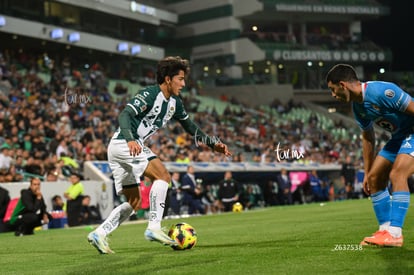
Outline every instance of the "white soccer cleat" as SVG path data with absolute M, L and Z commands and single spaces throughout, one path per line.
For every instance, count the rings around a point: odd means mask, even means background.
M 114 253 L 109 247 L 108 243 L 107 238 L 100 235 L 94 231 L 88 234 L 88 242 L 92 245 L 97 249 L 99 253 L 104 254 L 110 254 Z
M 145 238 L 150 241 L 156 241 L 161 243 L 165 245 L 174 246 L 178 245 L 177 244 L 176 241 L 172 239 L 166 234 L 161 230 L 157 230 L 147 229 L 146 230 L 144 234 Z

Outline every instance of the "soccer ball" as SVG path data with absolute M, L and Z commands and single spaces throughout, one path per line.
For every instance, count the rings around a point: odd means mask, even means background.
M 237 202 L 233 204 L 232 209 L 233 212 L 242 212 L 243 210 L 243 205 L 239 202 Z
M 171 226 L 168 233 L 168 236 L 172 239 L 176 241 L 178 245 L 176 246 L 170 246 L 175 250 L 181 250 L 190 249 L 194 247 L 196 245 L 197 241 L 197 234 L 194 228 L 190 225 L 182 222 L 183 223 L 178 223 Z

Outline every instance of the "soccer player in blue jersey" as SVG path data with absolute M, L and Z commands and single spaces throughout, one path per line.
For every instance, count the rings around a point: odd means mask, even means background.
M 144 234 L 145 238 L 151 241 L 157 241 L 166 245 L 175 245 L 175 241 L 163 232 L 161 228 L 161 222 L 164 210 L 168 187 L 171 180 L 170 174 L 159 158 L 145 145 L 145 141 L 167 124 L 169 120 L 174 119 L 180 123 L 187 133 L 191 134 L 197 142 L 204 143 L 215 151 L 231 156 L 227 146 L 216 137 L 207 136 L 189 117 L 179 95 L 185 84 L 185 78 L 189 71 L 189 65 L 188 61 L 179 57 L 167 57 L 158 62 L 157 73 L 157 85 L 145 87 L 127 103 L 118 118 L 119 128 L 113 135 L 108 148 L 108 160 L 113 174 L 116 193 L 125 195 L 127 201 L 115 208 L 104 222 L 95 230 L 88 234 L 88 241 L 102 254 L 114 253 L 108 246 L 107 237 L 113 231 L 134 212 L 139 210 L 141 201 L 138 184 L 142 175 L 150 178 L 153 183 L 150 192 L 150 205 L 148 226 Z
M 407 180 L 414 172 L 414 103 L 412 97 L 395 84 L 390 82 L 376 81 L 360 82 L 353 67 L 346 64 L 338 64 L 331 68 L 326 77 L 327 84 L 333 97 L 338 100 L 347 103 L 351 102 L 355 118 L 362 131 L 362 144 L 365 176 L 363 182 L 364 192 L 371 196 L 374 211 L 379 224 L 379 230 L 369 237 L 365 237 L 361 243 L 363 245 L 371 244 L 380 246 L 399 247 L 403 245 L 402 229 L 410 201 L 410 195 Z M 375 134 L 373 126 L 374 123 L 392 134 L 390 139 L 376 156 L 375 152 Z M 392 192 L 391 197 L 387 187 L 390 180 L 392 185 Z

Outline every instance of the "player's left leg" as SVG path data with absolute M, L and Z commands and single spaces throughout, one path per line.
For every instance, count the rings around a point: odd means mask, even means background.
M 151 179 L 153 183 L 150 192 L 150 206 L 148 227 L 144 234 L 147 239 L 153 241 L 157 241 L 166 245 L 175 245 L 175 241 L 170 238 L 162 231 L 161 227 L 161 223 L 166 205 L 166 200 L 169 184 L 171 181 L 170 173 L 168 171 L 161 161 L 161 160 L 157 158 L 152 158 L 149 162 L 144 174 Z

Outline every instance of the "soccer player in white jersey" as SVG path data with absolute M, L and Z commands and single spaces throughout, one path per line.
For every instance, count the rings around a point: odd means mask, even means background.
M 414 103 L 412 97 L 395 84 L 390 82 L 376 81 L 360 82 L 353 67 L 347 64 L 336 64 L 327 74 L 326 81 L 333 97 L 340 101 L 352 104 L 355 119 L 362 130 L 362 144 L 365 176 L 363 182 L 364 192 L 371 196 L 372 205 L 380 228 L 371 236 L 364 238 L 361 244 L 394 247 L 401 247 L 403 243 L 402 229 L 410 201 L 410 195 L 407 180 L 414 172 Z M 391 133 L 391 138 L 379 152 L 375 155 L 375 134 L 373 126 L 374 123 L 385 130 Z M 388 186 L 389 180 L 392 185 L 392 196 L 390 196 Z
M 170 173 L 156 155 L 145 145 L 145 141 L 159 129 L 164 127 L 172 117 L 177 120 L 187 132 L 193 136 L 197 142 L 204 143 L 215 151 L 232 156 L 226 145 L 221 142 L 219 138 L 206 135 L 189 117 L 185 110 L 179 95 L 185 84 L 185 78 L 189 71 L 189 65 L 188 61 L 179 57 L 167 57 L 159 61 L 157 69 L 157 85 L 145 87 L 133 98 L 127 104 L 118 117 L 119 128 L 112 137 L 108 149 L 108 160 L 113 174 L 116 193 L 125 195 L 128 200 L 115 208 L 104 222 L 88 235 L 88 241 L 102 254 L 113 253 L 107 242 L 107 236 L 140 207 L 140 196 L 138 184 L 142 175 L 149 177 L 153 183 L 150 192 L 150 208 L 148 226 L 144 234 L 145 238 L 151 241 L 157 241 L 166 245 L 175 245 L 175 241 L 168 237 L 161 229 L 161 222 L 163 215 L 168 187 L 171 180 Z

